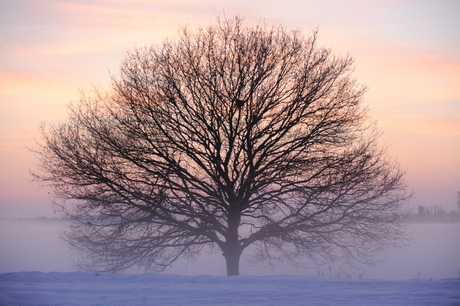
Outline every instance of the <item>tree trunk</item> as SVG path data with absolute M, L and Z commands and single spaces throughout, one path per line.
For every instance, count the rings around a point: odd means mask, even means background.
M 240 222 L 240 217 L 239 213 L 232 212 L 234 213 L 229 213 L 228 226 L 228 234 L 226 238 L 226 242 L 223 251 L 223 256 L 225 257 L 227 269 L 227 276 L 239 275 L 239 261 L 242 251 L 239 241 L 238 230 Z
M 227 270 L 227 276 L 232 276 L 239 275 L 239 262 L 241 254 L 241 251 L 237 249 L 238 250 L 229 250 L 226 252 L 224 252 L 223 256 L 225 257 Z

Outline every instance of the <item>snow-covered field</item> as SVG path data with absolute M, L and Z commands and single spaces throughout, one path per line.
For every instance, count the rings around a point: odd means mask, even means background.
M 16 272 L 12 273 L 0 274 L 0 305 L 163 305 L 407 305 L 460 305 L 460 279 L 388 281 L 384 280 L 321 278 L 310 278 L 302 276 L 242 276 L 236 277 L 214 276 L 186 276 L 159 274 L 139 274 L 135 275 L 121 274 L 116 275 L 75 272 L 62 273 Z

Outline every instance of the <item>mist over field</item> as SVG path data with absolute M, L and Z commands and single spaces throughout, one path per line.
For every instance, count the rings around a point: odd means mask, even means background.
M 322 277 L 341 278 L 346 277 L 359 278 L 360 273 L 362 278 L 369 279 L 393 279 L 398 280 L 417 279 L 420 271 L 420 279 L 431 279 L 458 278 L 460 265 L 460 224 L 456 224 L 409 224 L 409 231 L 413 236 L 413 240 L 406 250 L 392 250 L 385 254 L 385 261 L 375 267 L 364 266 L 351 269 L 344 266 L 339 263 L 332 265 L 316 266 L 308 262 L 303 266 L 296 269 L 287 264 L 272 267 L 263 263 L 255 264 L 248 262 L 250 250 L 243 254 L 241 265 L 241 275 L 263 275 L 282 274 L 303 275 L 311 277 Z M 0 273 L 27 271 L 54 272 L 69 272 L 77 270 L 71 263 L 77 258 L 71 256 L 71 251 L 67 244 L 59 238 L 59 233 L 65 226 L 65 222 L 57 219 L 0 219 Z M 219 253 L 209 254 L 204 250 L 196 261 L 181 259 L 163 273 L 167 274 L 190 275 L 211 275 L 220 276 L 226 274 L 224 257 Z M 127 273 L 137 273 L 136 269 L 130 269 Z

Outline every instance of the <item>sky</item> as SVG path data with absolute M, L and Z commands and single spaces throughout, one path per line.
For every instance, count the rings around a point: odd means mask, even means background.
M 460 17 L 460 1 L 456 0 L 344 0 L 266 0 L 206 1 L 88 0 L 0 0 L 0 217 L 12 218 L 53 217 L 53 210 L 48 194 L 49 190 L 32 181 L 29 172 L 36 169 L 37 160 L 28 148 L 34 148 L 40 139 L 38 127 L 43 122 L 57 122 L 67 120 L 66 105 L 78 99 L 80 90 L 88 90 L 92 87 L 109 88 L 111 75 L 117 75 L 119 65 L 128 51 L 134 48 L 160 43 L 163 39 L 177 37 L 179 28 L 186 26 L 192 29 L 199 25 L 207 25 L 214 22 L 217 16 L 239 14 L 249 23 L 281 24 L 288 28 L 302 29 L 306 33 L 319 27 L 319 43 L 338 55 L 350 54 L 355 60 L 354 78 L 369 88 L 364 101 L 382 133 L 381 143 L 406 171 L 407 184 L 416 192 L 409 205 L 441 205 L 448 211 L 456 209 L 457 193 L 460 189 Z

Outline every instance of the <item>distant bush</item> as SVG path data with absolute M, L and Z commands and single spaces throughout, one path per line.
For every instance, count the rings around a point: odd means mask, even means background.
M 438 205 L 434 205 L 430 207 L 429 206 L 425 206 L 419 205 L 417 213 L 411 213 L 406 216 L 406 221 L 410 223 L 460 223 L 460 217 L 458 212 L 454 210 L 450 212 L 445 211 L 442 206 Z

